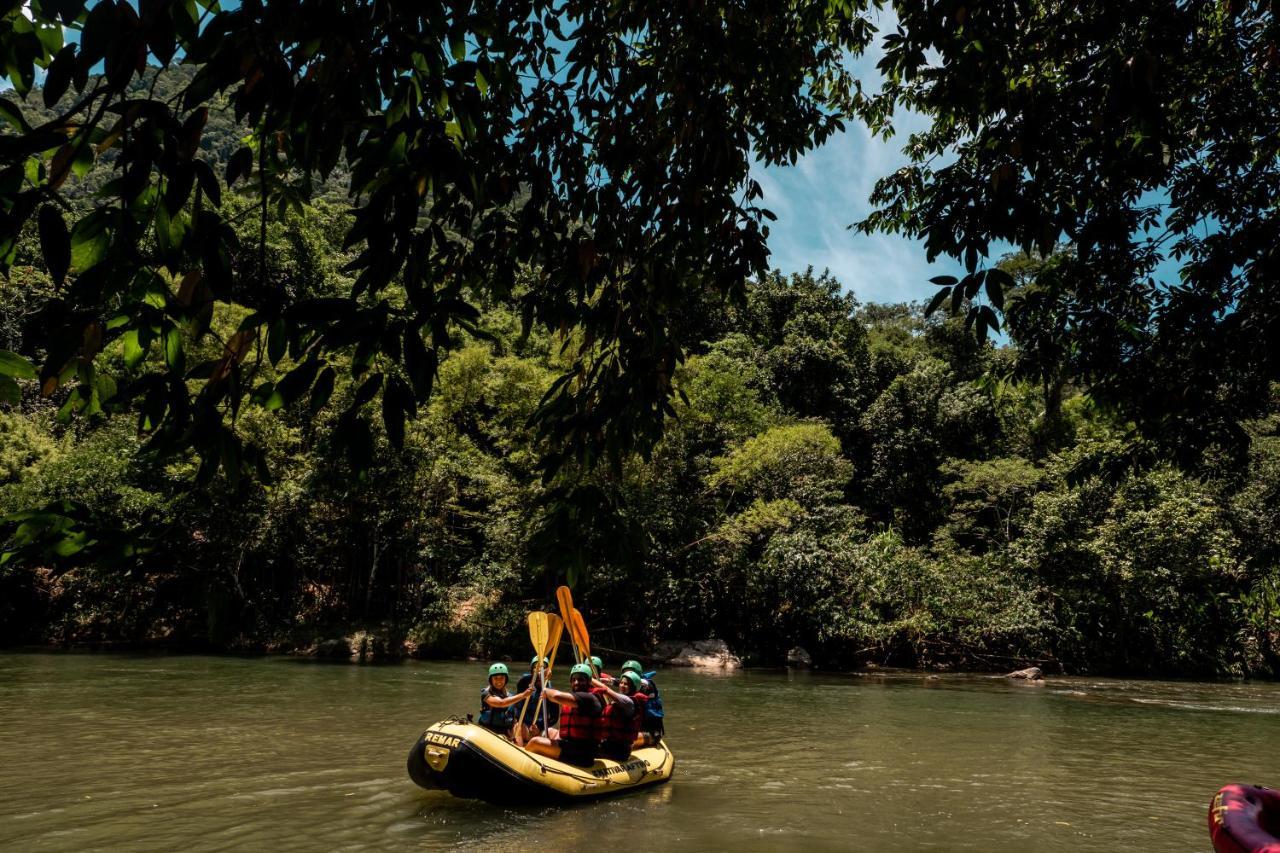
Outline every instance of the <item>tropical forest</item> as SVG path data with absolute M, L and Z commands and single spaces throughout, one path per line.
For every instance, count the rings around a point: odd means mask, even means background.
M 395 678 L 432 685 L 434 717 L 481 696 L 483 721 L 510 705 L 494 675 L 657 693 L 668 705 L 667 736 L 675 753 L 721 723 L 702 716 L 724 695 L 731 718 L 756 731 L 821 706 L 877 755 L 848 771 L 904 766 L 907 744 L 978 743 L 918 760 L 961 776 L 1008 743 L 981 721 L 1018 720 L 1027 701 L 1055 745 L 1115 737 L 1080 754 L 1131 757 L 1124 744 L 1151 737 L 1152 772 L 1176 778 L 1179 743 L 1207 743 L 1218 722 L 1196 715 L 1234 713 L 1254 742 L 1280 743 L 1271 723 L 1280 678 L 1280 27 L 1273 2 L 582 2 L 582 0 L 28 0 L 0 10 L 0 673 L 22 718 L 90 713 L 50 685 L 78 679 L 126 709 L 254 707 L 221 732 L 276 718 L 252 685 L 279 692 L 302 726 L 399 714 L 390 727 L 431 721 L 416 715 Z M 1266 754 L 1195 758 L 1203 773 L 1182 792 L 1195 801 L 1195 833 L 1106 820 L 1089 850 L 1203 841 L 1203 798 Z M 457 761 L 469 734 L 430 728 L 409 759 L 415 782 Z M 948 848 L 946 826 L 898 815 L 869 829 L 867 849 L 904 849 L 900 827 L 928 823 L 922 850 Z M 1008 800 L 1059 834 L 1035 849 L 1088 849 L 1048 800 Z M 642 766 L 697 789 L 701 757 L 674 775 L 654 742 L 596 778 Z M 987 850 L 1030 850 L 1026 826 L 967 830 Z M 478 814 L 447 814 L 433 843 L 470 843 Z M 527 744 L 522 713 L 502 733 L 520 762 L 561 748 Z M 693 652 L 713 655 L 722 682 L 663 668 Z M 836 822 L 779 829 L 838 847 Z M 813 246 L 846 242 L 871 260 L 844 266 Z M 833 151 L 887 152 L 823 176 Z M 695 819 L 669 843 L 718 849 Z M 103 812 L 86 850 L 124 843 Z M 452 793 L 497 800 L 496 788 L 447 781 Z M 1089 778 L 1134 779 L 1130 765 L 1101 763 Z M 734 849 L 789 849 L 752 830 Z M 319 660 L 402 663 L 398 667 L 303 667 Z M 645 820 L 679 803 L 650 795 Z

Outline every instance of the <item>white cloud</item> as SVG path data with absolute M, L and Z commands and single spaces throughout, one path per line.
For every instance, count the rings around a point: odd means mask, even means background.
M 922 244 L 894 235 L 865 235 L 846 227 L 865 218 L 873 209 L 868 200 L 877 180 L 909 162 L 900 150 L 910 133 L 926 128 L 927 120 L 918 114 L 900 113 L 894 122 L 898 133 L 887 141 L 873 136 L 863 124 L 851 121 L 844 132 L 801 158 L 795 167 L 758 167 L 753 174 L 766 193 L 762 203 L 779 217 L 769 228 L 773 265 L 789 272 L 809 267 L 827 268 L 863 301 L 907 301 L 929 298 L 937 289 L 927 281 L 931 276 L 955 272 L 958 265 L 946 259 L 929 265 Z M 880 82 L 875 66 L 882 54 L 877 41 L 866 55 L 850 61 L 850 70 L 864 80 L 865 89 L 878 90 Z M 878 23 L 881 33 L 891 31 L 896 23 L 890 14 Z

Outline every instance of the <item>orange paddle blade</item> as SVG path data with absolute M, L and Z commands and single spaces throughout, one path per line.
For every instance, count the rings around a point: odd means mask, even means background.
M 590 656 L 590 646 L 588 633 L 581 613 L 575 609 L 572 612 L 570 627 L 571 636 L 579 650 L 583 661 L 587 660 Z
M 548 618 L 550 629 L 548 648 L 546 655 L 549 659 L 547 668 L 548 678 L 554 666 L 556 656 L 559 646 L 562 633 L 564 628 L 564 624 L 560 617 L 553 614 L 548 614 Z
M 561 585 L 556 591 L 556 597 L 563 622 L 570 626 L 570 638 L 573 645 L 576 662 L 581 662 L 583 657 L 572 627 L 572 615 L 575 611 L 573 605 L 572 594 L 568 586 Z

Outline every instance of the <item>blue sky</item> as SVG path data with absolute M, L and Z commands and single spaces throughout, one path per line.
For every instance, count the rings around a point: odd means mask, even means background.
M 846 226 L 861 220 L 873 209 L 868 200 L 875 181 L 909 162 L 900 149 L 910 133 L 928 126 L 925 120 L 917 114 L 900 113 L 895 122 L 897 134 L 888 141 L 874 137 L 858 122 L 848 122 L 845 131 L 800 159 L 795 167 L 758 167 L 753 174 L 765 191 L 763 204 L 779 217 L 770 227 L 771 264 L 787 272 L 800 271 L 811 264 L 818 271 L 827 268 L 863 302 L 893 302 L 929 299 L 938 289 L 927 280 L 939 274 L 956 274 L 962 266 L 944 257 L 929 265 L 922 243 L 893 235 L 864 235 Z M 878 37 L 866 54 L 850 63 L 850 68 L 869 92 L 879 89 L 879 74 L 875 67 L 881 55 Z M 893 15 L 883 14 L 877 23 L 881 33 L 894 30 Z

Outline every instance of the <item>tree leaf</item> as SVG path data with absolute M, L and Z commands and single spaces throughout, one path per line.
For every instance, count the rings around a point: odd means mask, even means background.
M 291 405 L 306 391 L 310 388 L 322 364 L 318 359 L 309 358 L 291 371 L 277 384 L 276 388 L 282 396 L 284 405 Z
M 221 186 L 210 164 L 203 160 L 197 159 L 192 163 L 199 186 L 206 196 L 215 207 L 221 207 Z
M 21 390 L 16 381 L 7 376 L 0 375 L 0 403 L 16 406 L 20 404 L 21 400 Z
M 71 261 L 71 242 L 70 235 L 60 210 L 52 205 L 45 205 L 40 209 L 38 222 L 42 252 L 47 267 L 53 280 L 60 286 L 64 283 Z
M 37 374 L 31 363 L 21 355 L 5 350 L 0 350 L 0 374 L 15 379 L 34 379 Z
M 134 369 L 142 362 L 145 357 L 147 349 L 140 340 L 140 334 L 138 329 L 129 329 L 122 337 L 124 362 L 129 369 Z
M 43 99 L 46 107 L 52 109 L 66 92 L 70 84 L 75 68 L 77 45 L 73 43 L 64 45 L 50 64 L 43 85 Z
M 925 309 L 924 316 L 928 317 L 932 315 L 949 295 L 952 289 L 951 287 L 942 287 L 934 296 L 930 301 Z
M 319 413 L 327 404 L 333 393 L 336 375 L 334 368 L 327 365 L 317 378 L 313 387 L 310 402 L 310 409 L 313 414 Z
M 179 374 L 183 373 L 184 365 L 184 355 L 181 330 L 176 325 L 170 325 L 164 333 L 164 348 L 165 362 L 171 371 Z
M 995 309 L 1002 312 L 1004 308 L 1004 294 L 1006 289 L 1014 286 L 1013 278 L 1005 271 L 998 268 L 992 268 L 988 272 L 985 282 L 985 288 L 988 299 Z

